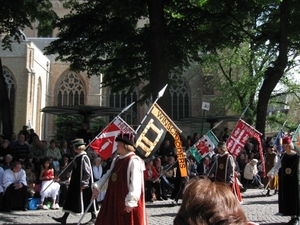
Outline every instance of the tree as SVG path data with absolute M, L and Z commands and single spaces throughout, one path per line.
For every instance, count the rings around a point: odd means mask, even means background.
M 36 20 L 40 21 L 38 27 L 40 36 L 49 35 L 52 31 L 52 27 L 51 22 L 57 17 L 56 13 L 52 9 L 52 3 L 48 0 L 29 0 L 25 1 L 21 0 L 12 0 L 8 1 L 1 1 L 0 8 L 0 33 L 4 36 L 2 40 L 2 49 L 11 49 L 11 45 L 14 40 L 20 43 L 20 42 L 26 38 L 21 30 L 27 27 L 32 28 L 32 23 Z M 3 133 L 6 138 L 9 138 L 12 132 L 12 123 L 10 117 L 10 113 L 9 100 L 7 91 L 6 84 L 2 69 L 2 62 L 0 64 L 1 71 L 0 74 L 0 89 L 1 119 L 3 126 Z
M 48 0 L 29 0 L 25 1 L 21 0 L 12 0 L 8 1 L 1 1 L 0 10 L 0 34 L 4 34 L 4 37 L 2 41 L 2 47 L 5 49 L 11 49 L 11 45 L 14 40 L 19 42 L 25 39 L 22 30 L 27 27 L 32 28 L 32 23 L 37 20 L 39 21 L 38 28 L 38 36 L 47 36 L 52 33 L 53 27 L 51 23 L 57 18 L 56 14 L 52 9 L 52 3 Z
M 60 31 L 57 39 L 46 48 L 46 54 L 58 53 L 57 60 L 69 62 L 71 70 L 80 71 L 87 71 L 88 76 L 104 74 L 103 86 L 110 86 L 112 91 L 125 90 L 129 92 L 138 86 L 143 85 L 140 102 L 146 102 L 150 99 L 155 99 L 158 93 L 166 83 L 170 84 L 169 79 L 170 71 L 181 71 L 190 64 L 190 60 L 199 60 L 199 46 L 200 39 L 194 34 L 198 27 L 198 16 L 201 9 L 187 1 L 175 1 L 149 0 L 145 1 L 133 0 L 126 0 L 122 1 L 114 0 L 107 1 L 88 0 L 80 4 L 73 1 L 66 5 L 71 8 L 71 13 L 63 18 L 58 20 L 56 25 Z M 170 103 L 166 92 L 160 104 L 166 112 L 170 112 Z
M 299 55 L 299 26 L 296 25 L 300 13 L 296 9 L 300 7 L 300 2 L 295 0 L 285 0 L 279 1 L 275 0 L 261 1 L 220 1 L 203 0 L 197 1 L 202 9 L 210 12 L 210 18 L 215 17 L 215 18 L 223 16 L 224 20 L 215 21 L 209 20 L 205 26 L 208 36 L 213 37 L 214 30 L 212 28 L 220 31 L 219 35 L 212 41 L 219 43 L 218 39 L 227 39 L 232 40 L 230 44 L 224 47 L 237 48 L 245 44 L 249 46 L 249 53 L 245 56 L 250 56 L 248 63 L 249 70 L 246 76 L 255 83 L 258 81 L 257 92 L 257 102 L 252 109 L 256 114 L 256 129 L 265 134 L 266 114 L 269 101 L 274 93 L 275 88 L 279 82 L 284 80 L 290 67 L 294 67 L 299 65 L 296 59 Z M 247 101 L 251 104 L 254 95 L 250 95 Z M 215 53 L 222 48 L 213 48 L 212 52 Z M 232 87 L 237 85 L 232 82 Z M 241 82 L 233 79 L 234 82 Z
M 90 76 L 104 74 L 103 85 L 111 87 L 112 91 L 126 90 L 130 92 L 133 88 L 143 85 L 142 93 L 143 95 L 142 102 L 148 100 L 151 95 L 153 100 L 161 88 L 167 83 L 171 83 L 168 76 L 172 72 L 180 73 L 193 62 L 200 62 L 200 53 L 215 52 L 230 48 L 238 48 L 242 45 L 249 44 L 248 56 L 253 58 L 250 62 L 257 60 L 264 61 L 264 68 L 254 68 L 255 65 L 248 64 L 250 73 L 248 79 L 253 84 L 259 81 L 258 86 L 257 107 L 253 106 L 256 110 L 256 128 L 264 134 L 265 128 L 267 106 L 272 93 L 277 84 L 285 75 L 285 69 L 290 65 L 295 64 L 295 57 L 298 53 L 299 28 L 296 24 L 299 16 L 297 9 L 300 3 L 298 0 L 268 0 L 264 1 L 252 0 L 247 1 L 231 0 L 203 0 L 187 1 L 171 0 L 167 1 L 157 0 L 140 1 L 136 0 L 127 0 L 123 1 L 111 0 L 98 1 L 94 0 L 87 0 L 80 4 L 75 1 L 69 1 L 67 5 L 71 10 L 70 14 L 58 20 L 56 24 L 60 31 L 58 40 L 52 42 L 46 50 L 47 54 L 58 54 L 57 59 L 71 63 L 72 70 L 79 71 L 86 71 Z M 170 108 L 170 101 L 163 99 L 162 106 L 168 114 Z M 249 100 L 254 98 L 253 94 Z

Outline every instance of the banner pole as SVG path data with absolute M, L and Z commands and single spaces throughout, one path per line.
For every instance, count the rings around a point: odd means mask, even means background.
M 143 123 L 151 111 L 153 107 L 153 106 L 163 95 L 168 85 L 167 83 L 162 90 L 160 90 L 156 99 L 153 103 L 149 110 L 148 110 L 146 114 L 135 131 L 137 133 Z

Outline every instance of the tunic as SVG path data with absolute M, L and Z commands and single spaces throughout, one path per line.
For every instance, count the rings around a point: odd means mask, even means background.
M 216 162 L 215 179 L 216 182 L 220 182 L 233 183 L 234 176 L 233 171 L 234 173 L 234 164 L 232 156 L 227 152 L 226 154 L 220 155 L 219 156 Z
M 278 174 L 279 176 L 279 213 L 285 216 L 300 216 L 300 209 L 299 205 L 300 201 L 299 184 L 299 155 L 296 154 L 292 155 L 284 154 L 284 155 L 281 161 L 281 167 Z
M 93 181 L 93 177 L 91 164 L 86 152 L 82 152 L 74 157 L 73 168 L 71 178 L 67 194 L 63 208 L 63 211 L 71 213 L 77 215 L 83 214 L 85 210 L 90 203 L 92 195 L 92 189 L 90 188 Z M 92 205 L 87 212 L 96 212 L 98 208 L 95 200 Z M 81 191 L 81 187 L 86 187 L 85 189 Z
M 123 224 L 130 225 L 147 225 L 147 218 L 145 214 L 144 183 L 143 175 L 144 165 L 140 158 L 133 153 L 128 153 L 127 155 L 116 158 L 112 165 L 112 169 L 106 173 L 111 174 L 108 178 L 108 188 L 99 213 L 95 225 L 119 225 Z M 99 190 L 103 181 L 108 177 L 106 175 L 96 183 L 93 186 Z M 134 208 L 129 213 L 124 211 L 126 205 Z

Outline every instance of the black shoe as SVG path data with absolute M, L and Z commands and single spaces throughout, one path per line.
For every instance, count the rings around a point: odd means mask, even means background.
M 160 197 L 156 199 L 159 201 L 163 201 L 163 198 Z
M 299 219 L 297 218 L 291 218 L 291 220 L 287 223 L 285 224 L 290 225 L 299 225 Z
M 266 194 L 266 196 L 272 196 L 270 194 L 270 190 L 268 190 Z
M 56 221 L 57 222 L 58 222 L 62 225 L 66 225 L 66 220 L 61 217 L 57 218 L 53 217 L 51 218 Z
M 96 219 L 91 219 L 87 222 L 82 224 L 85 225 L 94 225 L 96 221 Z
M 27 207 L 25 207 L 21 210 L 23 211 L 27 211 L 28 210 Z
M 168 200 L 168 197 L 166 196 L 161 197 L 165 200 Z
M 10 209 L 3 209 L 3 212 L 9 213 L 13 211 Z

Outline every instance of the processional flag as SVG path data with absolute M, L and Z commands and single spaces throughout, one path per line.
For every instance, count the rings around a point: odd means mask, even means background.
M 218 140 L 214 133 L 212 131 L 208 131 L 205 135 L 192 146 L 189 150 L 196 160 L 198 162 L 199 162 L 205 157 L 210 154 L 214 154 L 214 150 L 216 147 L 218 143 Z
M 159 145 L 163 142 L 166 132 L 169 132 L 173 137 L 175 141 L 175 146 L 177 150 L 177 159 L 179 163 L 180 172 L 182 177 L 187 176 L 187 171 L 184 153 L 182 148 L 180 136 L 181 131 L 175 124 L 159 106 L 158 104 L 154 103 L 151 108 L 147 116 L 143 121 L 141 125 L 144 129 L 140 129 L 136 131 L 137 135 L 137 140 L 135 146 L 139 156 L 143 158 L 147 158 L 155 153 L 155 151 Z
M 276 147 L 276 150 L 280 150 L 281 154 L 283 151 L 283 145 L 282 140 L 284 136 L 284 134 L 282 130 L 280 130 L 275 140 L 274 141 L 273 145 Z
M 121 133 L 119 132 L 128 133 L 135 133 L 135 132 L 121 117 L 117 116 L 106 128 L 102 130 L 89 145 L 99 156 L 105 160 L 106 160 L 113 154 L 116 149 L 116 146 L 115 137 L 119 135 Z
M 231 134 L 226 143 L 226 146 L 229 152 L 234 155 L 237 156 L 240 154 L 244 147 L 250 137 L 252 137 L 256 139 L 258 143 L 260 159 L 261 160 L 262 170 L 264 174 L 264 178 L 266 176 L 265 165 L 262 146 L 261 140 L 260 135 L 261 137 L 261 133 L 241 119 L 240 118 L 237 124 Z
M 299 124 L 292 138 L 292 143 L 293 141 L 294 146 L 298 151 L 299 153 L 300 151 L 300 126 Z

